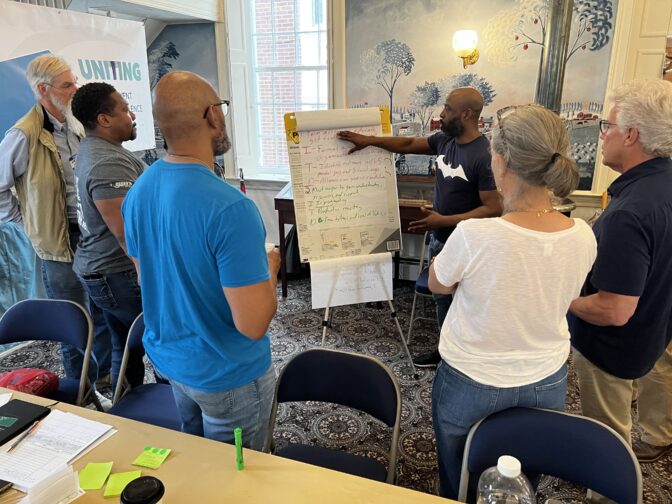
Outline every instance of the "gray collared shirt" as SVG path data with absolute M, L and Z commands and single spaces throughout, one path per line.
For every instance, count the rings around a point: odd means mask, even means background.
M 22 131 L 12 127 L 6 134 L 0 145 L 0 222 L 22 222 L 17 199 L 11 191 L 15 184 L 15 180 L 26 172 L 29 160 L 29 140 Z M 73 166 L 76 153 L 80 142 L 79 137 L 65 124 L 61 123 L 47 111 L 48 117 L 54 128 L 53 137 L 59 153 L 66 184 L 66 198 L 68 219 L 73 221 L 77 220 L 76 203 L 76 195 Z

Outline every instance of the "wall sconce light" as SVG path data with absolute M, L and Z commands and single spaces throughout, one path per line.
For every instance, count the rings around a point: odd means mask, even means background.
M 453 40 L 453 49 L 459 58 L 460 57 L 463 61 L 463 66 L 465 70 L 468 65 L 472 65 L 478 61 L 479 57 L 479 52 L 477 48 L 478 37 L 476 31 L 472 30 L 459 30 L 454 33 Z

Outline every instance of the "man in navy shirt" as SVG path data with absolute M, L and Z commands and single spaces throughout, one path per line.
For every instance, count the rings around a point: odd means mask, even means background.
M 672 450 L 672 267 L 672 159 L 672 83 L 661 80 L 626 84 L 613 92 L 613 106 L 606 121 L 600 121 L 603 163 L 622 175 L 608 188 L 613 200 L 594 226 L 598 247 L 597 258 L 580 297 L 571 304 L 570 311 L 578 317 L 573 328 L 574 363 L 578 375 L 583 413 L 610 425 L 629 443 L 632 423 L 630 411 L 634 380 L 638 380 L 639 423 L 643 430 L 642 441 L 633 442 L 633 448 L 640 462 L 653 462 Z
M 371 146 L 376 146 L 395 153 L 437 155 L 433 209 L 420 207 L 426 217 L 410 224 L 409 231 L 422 231 L 432 230 L 429 247 L 430 259 L 439 253 L 448 237 L 458 223 L 465 219 L 491 217 L 501 215 L 501 208 L 490 166 L 491 158 L 488 140 L 479 132 L 478 121 L 484 105 L 483 98 L 475 88 L 458 88 L 451 92 L 440 115 L 441 131 L 429 137 L 382 137 L 361 135 L 348 131 L 339 132 L 337 137 L 355 144 L 350 153 Z M 435 295 L 438 324 L 442 326 L 452 299 L 450 295 Z M 413 362 L 420 367 L 435 366 L 440 360 L 439 352 L 435 350 L 429 354 L 421 356 Z

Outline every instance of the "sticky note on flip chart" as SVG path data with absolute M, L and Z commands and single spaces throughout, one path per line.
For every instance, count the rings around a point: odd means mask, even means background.
M 141 470 L 111 474 L 104 492 L 104 497 L 111 497 L 120 495 L 127 484 L 141 476 Z
M 111 471 L 114 462 L 106 462 L 104 463 L 88 463 L 79 473 L 79 486 L 84 490 L 97 490 L 102 488 L 107 478 Z
M 141 454 L 133 461 L 132 465 L 147 467 L 153 469 L 158 469 L 171 452 L 171 449 L 163 448 L 158 448 L 150 446 L 146 446 Z

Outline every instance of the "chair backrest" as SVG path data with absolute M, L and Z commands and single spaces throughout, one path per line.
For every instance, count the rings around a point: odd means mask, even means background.
M 342 351 L 327 349 L 310 349 L 299 354 L 290 360 L 281 372 L 276 384 L 276 390 L 271 413 L 269 436 L 267 440 L 265 450 L 270 450 L 278 403 L 296 401 L 315 401 L 333 403 L 363 411 L 392 427 L 392 437 L 388 470 L 388 481 L 392 482 L 396 469 L 396 458 L 400 425 L 401 407 L 401 395 L 397 378 L 387 366 L 373 357 Z
M 563 412 L 528 408 L 512 408 L 488 416 L 473 426 L 466 440 L 458 500 L 466 500 L 470 474 L 480 475 L 487 468 L 496 465 L 498 457 L 505 454 L 514 456 L 521 461 L 523 472 L 530 474 L 544 474 L 558 477 L 591 489 L 621 504 L 637 504 L 642 502 L 642 478 L 639 464 L 629 445 L 611 428 L 596 420 Z
M 130 385 L 126 377 L 126 370 L 131 353 L 142 351 L 144 350 L 142 339 L 145 327 L 143 313 L 140 313 L 133 322 L 130 328 L 120 368 L 112 404 L 116 404 L 121 397 L 130 389 Z
M 82 351 L 84 355 L 77 399 L 77 404 L 81 405 L 84 398 L 88 382 L 88 370 L 93 342 L 93 324 L 89 313 L 78 303 L 67 300 L 37 299 L 30 299 L 21 301 L 10 307 L 0 319 L 0 344 L 28 341 L 51 341 L 67 343 Z
M 319 401 L 339 404 L 361 410 L 382 421 L 391 427 L 394 425 L 401 401 L 396 378 L 386 366 L 372 357 L 347 352 L 325 349 L 312 349 L 303 352 L 295 357 L 285 366 L 278 380 L 276 397 L 279 403 L 293 401 Z

